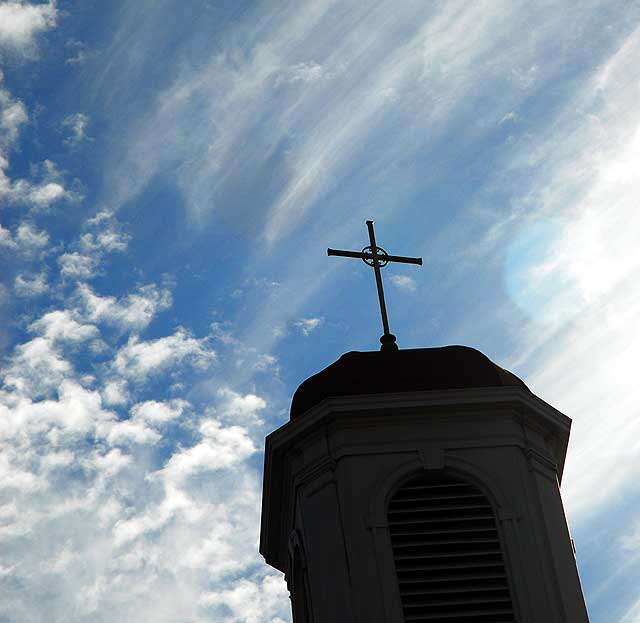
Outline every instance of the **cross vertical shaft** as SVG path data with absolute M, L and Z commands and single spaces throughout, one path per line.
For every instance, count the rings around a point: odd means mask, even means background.
M 383 285 L 380 267 L 380 262 L 378 256 L 373 221 L 368 220 L 366 223 L 368 230 L 374 270 L 380 307 L 381 311 L 384 336 L 391 335 L 389 328 L 388 319 L 384 295 Z

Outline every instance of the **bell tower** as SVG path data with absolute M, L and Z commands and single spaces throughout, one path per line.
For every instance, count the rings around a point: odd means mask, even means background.
M 290 591 L 294 623 L 586 623 L 588 619 L 559 489 L 570 430 L 570 419 L 530 392 L 522 381 L 471 347 L 453 346 L 438 348 L 350 352 L 301 384 L 293 397 L 290 422 L 268 435 L 266 444 L 260 551 L 268 563 L 284 573 Z

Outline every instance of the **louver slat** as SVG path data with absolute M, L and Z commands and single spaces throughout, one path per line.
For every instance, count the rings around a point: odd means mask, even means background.
M 515 622 L 513 608 L 493 510 L 487 499 L 475 486 L 450 476 L 421 475 L 409 481 L 396 492 L 388 507 L 388 521 L 405 622 L 418 623 L 422 621 L 432 623 L 490 623 Z

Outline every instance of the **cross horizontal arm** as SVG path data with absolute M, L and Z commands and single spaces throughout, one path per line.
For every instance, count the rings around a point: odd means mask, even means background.
M 361 259 L 373 259 L 373 254 L 369 253 L 338 250 L 328 248 L 327 252 L 329 256 L 337 256 Z M 379 253 L 378 258 L 381 260 L 420 265 L 423 264 L 422 258 L 415 258 L 390 255 L 380 255 Z
M 328 247 L 327 252 L 328 256 L 337 256 L 355 258 L 359 259 L 363 259 L 367 255 L 371 258 L 371 254 L 365 254 L 361 252 L 357 252 L 341 250 L 337 250 L 329 248 Z
M 395 262 L 412 264 L 421 265 L 423 264 L 422 258 L 407 257 L 390 255 L 386 255 L 381 258 L 387 261 L 391 261 Z M 369 253 L 365 255 L 370 255 Z

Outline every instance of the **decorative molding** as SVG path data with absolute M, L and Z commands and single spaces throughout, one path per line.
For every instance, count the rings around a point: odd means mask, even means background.
M 420 459 L 425 470 L 439 470 L 444 468 L 445 464 L 444 449 L 440 446 L 430 445 L 419 450 Z
M 448 390 L 354 395 L 326 398 L 304 413 L 272 433 L 299 430 L 307 423 L 329 412 L 364 411 L 371 413 L 372 407 L 376 411 L 391 409 L 397 411 L 402 409 L 444 406 L 448 408 L 455 406 L 486 406 L 492 408 L 499 406 L 507 406 L 516 407 L 524 412 L 532 410 L 541 414 L 552 424 L 568 432 L 571 425 L 571 419 L 529 391 L 518 387 L 504 386 L 491 388 L 473 388 Z
M 509 499 L 505 493 L 496 481 L 495 475 L 478 466 L 478 464 L 451 452 L 445 453 L 445 467 L 455 472 L 468 479 L 479 487 L 487 496 L 495 510 L 510 508 Z
M 337 461 L 334 459 L 327 456 L 322 457 L 299 470 L 295 476 L 296 481 L 301 484 L 305 484 L 309 481 L 314 479 L 326 472 L 335 472 L 337 465 Z
M 374 492 L 370 499 L 368 512 L 366 518 L 366 524 L 368 528 L 381 527 L 387 528 L 387 515 L 386 510 L 388 500 L 393 491 L 406 476 L 423 469 L 423 462 L 418 458 L 414 458 L 404 463 L 389 473 L 385 474 L 377 483 L 373 490 Z
M 526 458 L 529 470 L 540 474 L 550 480 L 558 483 L 558 465 L 549 456 L 532 447 L 528 447 L 524 448 L 521 448 Z
M 517 514 L 513 509 L 507 508 L 500 508 L 496 510 L 496 515 L 499 522 L 511 522 L 520 521 L 521 515 Z
M 332 482 L 335 482 L 335 471 L 337 467 L 336 460 L 326 458 L 320 462 L 314 464 L 308 469 L 303 471 L 296 476 L 295 481 L 297 487 L 299 487 L 302 493 L 307 499 Z

